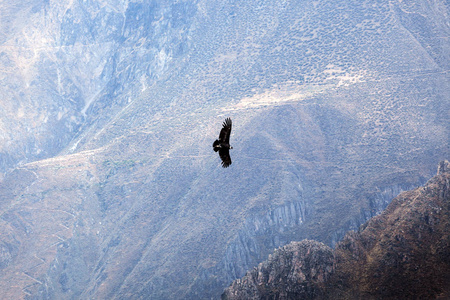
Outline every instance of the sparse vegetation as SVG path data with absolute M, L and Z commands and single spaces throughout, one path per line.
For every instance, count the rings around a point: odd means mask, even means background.
M 264 254 L 291 240 L 309 238 L 334 246 L 344 234 L 383 209 L 397 191 L 422 183 L 434 170 L 436 162 L 449 155 L 449 143 L 448 32 L 447 9 L 443 0 L 383 1 L 379 0 L 231 1 L 134 1 L 2 0 L 0 15 L 0 170 L 0 253 L 4 258 L 0 275 L 0 293 L 7 299 L 36 298 L 139 298 L 172 299 L 216 297 L 244 266 L 253 266 Z M 210 147 L 218 132 L 215 126 L 226 117 L 233 118 L 233 165 L 223 171 Z M 282 213 L 301 211 L 302 222 L 294 222 Z M 278 211 L 277 218 L 264 217 Z M 285 208 L 295 202 L 296 209 Z

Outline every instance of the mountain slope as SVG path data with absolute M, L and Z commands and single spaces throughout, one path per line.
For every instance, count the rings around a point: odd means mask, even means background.
M 381 211 L 397 193 L 423 183 L 431 174 L 437 161 L 449 156 L 448 90 L 448 8 L 445 2 L 415 1 L 392 3 L 353 0 L 339 5 L 332 1 L 252 1 L 244 2 L 227 1 L 31 1 L 37 4 L 15 23 L 6 32 L 2 55 L 16 74 L 24 59 L 30 67 L 23 78 L 3 77 L 1 105 L 13 107 L 0 111 L 2 124 L 1 160 L 6 171 L 0 185 L 2 265 L 0 289 L 6 298 L 133 298 L 170 299 L 219 297 L 224 287 L 264 259 L 272 250 L 293 240 L 313 238 L 333 246 L 350 229 L 356 229 L 364 221 Z M 225 117 L 233 118 L 232 167 L 224 171 L 211 146 Z M 3 2 L 10 12 L 16 9 L 10 2 Z M 12 92 L 17 94 L 16 102 L 9 101 Z M 412 24 L 420 17 L 421 27 Z M 35 119 L 28 111 L 39 112 Z

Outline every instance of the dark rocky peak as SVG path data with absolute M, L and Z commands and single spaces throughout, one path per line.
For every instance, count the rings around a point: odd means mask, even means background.
M 300 242 L 293 242 L 276 250 L 272 255 L 270 255 L 268 260 L 260 264 L 247 274 L 244 278 L 234 281 L 230 287 L 223 294 L 222 299 L 312 299 L 319 295 L 323 295 L 323 290 L 322 285 L 328 279 L 332 273 L 333 267 L 333 253 L 331 248 L 319 242 L 311 240 L 304 240 Z

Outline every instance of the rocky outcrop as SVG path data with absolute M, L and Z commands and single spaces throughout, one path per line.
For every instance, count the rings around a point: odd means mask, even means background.
M 373 218 L 363 225 L 358 232 L 349 232 L 333 251 L 321 243 L 306 240 L 292 243 L 275 251 L 268 260 L 251 271 L 244 277 L 233 282 L 222 295 L 222 299 L 429 299 L 440 298 L 445 299 L 450 296 L 450 210 L 450 162 L 444 161 L 439 164 L 438 175 L 429 180 L 424 186 L 411 191 L 400 193 L 382 214 Z
M 283 247 L 278 249 L 270 256 L 268 260 L 260 264 L 244 277 L 233 282 L 230 288 L 227 289 L 221 299 L 312 299 L 323 294 L 322 284 L 328 279 L 332 273 L 333 267 L 333 253 L 331 248 L 319 242 L 309 240 L 305 240 L 301 242 L 293 242 Z

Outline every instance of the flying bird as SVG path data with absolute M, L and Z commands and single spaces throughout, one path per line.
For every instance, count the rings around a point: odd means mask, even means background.
M 222 161 L 222 167 L 226 168 L 232 164 L 231 158 L 229 154 L 229 149 L 234 149 L 230 145 L 229 141 L 232 128 L 232 122 L 230 118 L 226 118 L 224 122 L 223 123 L 223 127 L 220 132 L 219 137 L 218 139 L 214 141 L 213 145 L 213 149 L 215 152 L 219 152 L 219 155 Z

